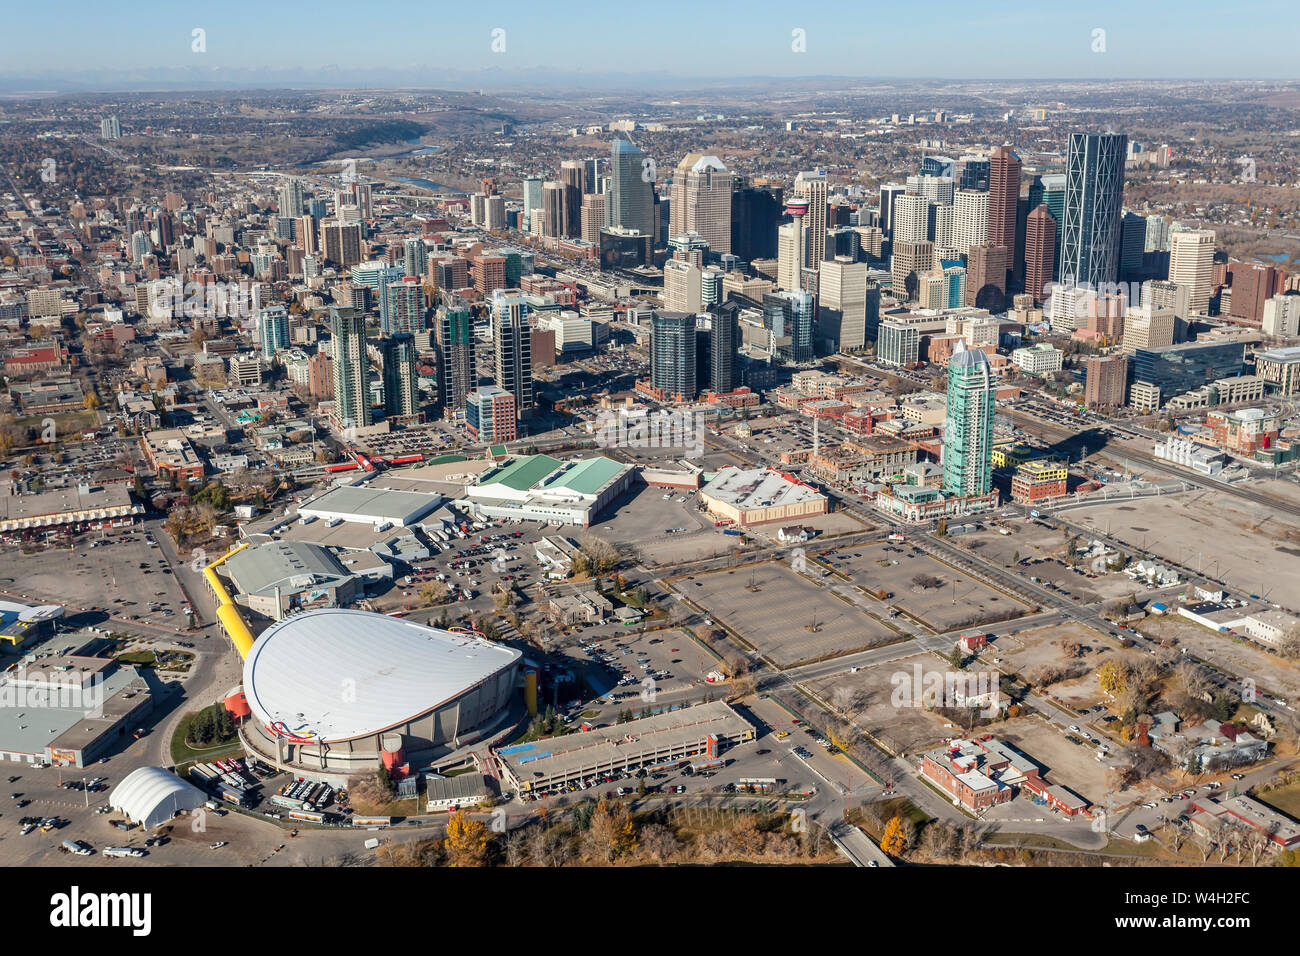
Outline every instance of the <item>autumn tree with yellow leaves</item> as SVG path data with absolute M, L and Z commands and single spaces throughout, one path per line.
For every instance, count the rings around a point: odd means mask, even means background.
M 450 866 L 465 867 L 479 867 L 486 865 L 487 857 L 488 832 L 485 823 L 471 819 L 465 812 L 457 811 L 452 813 L 447 826 L 445 846 Z
M 888 854 L 892 856 L 900 855 L 906 848 L 906 836 L 902 820 L 899 816 L 895 815 L 887 823 L 881 842 L 881 848 Z

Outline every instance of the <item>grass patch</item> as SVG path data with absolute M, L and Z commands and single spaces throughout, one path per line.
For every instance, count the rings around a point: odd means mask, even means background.
M 118 655 L 115 659 L 120 663 L 133 665 L 143 667 L 155 667 L 157 664 L 157 659 L 153 651 L 134 651 Z
M 350 804 L 355 814 L 363 816 L 376 816 L 407 817 L 419 814 L 418 797 L 409 798 L 385 803 L 376 803 L 357 798 L 355 794 L 349 794 Z
M 200 761 L 205 762 L 231 754 L 237 754 L 243 750 L 237 736 L 230 739 L 210 744 L 204 747 L 196 747 L 186 741 L 191 722 L 197 715 L 197 711 L 186 714 L 177 727 L 173 735 L 170 748 L 173 764 L 179 765 L 186 762 Z
M 1261 801 L 1266 803 L 1275 809 L 1294 818 L 1300 818 L 1300 781 L 1267 790 L 1256 791 L 1256 795 Z

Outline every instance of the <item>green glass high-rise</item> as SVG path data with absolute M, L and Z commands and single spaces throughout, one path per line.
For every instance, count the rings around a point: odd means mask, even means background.
M 993 375 L 987 355 L 979 349 L 965 349 L 954 352 L 948 363 L 947 408 L 943 448 L 943 487 L 947 493 L 964 496 L 982 496 L 992 490 L 992 456 L 995 408 Z

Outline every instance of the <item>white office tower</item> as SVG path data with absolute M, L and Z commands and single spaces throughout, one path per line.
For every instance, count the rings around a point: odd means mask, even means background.
M 669 212 L 670 220 L 669 235 L 676 236 L 686 233 L 695 233 L 702 237 L 713 252 L 723 254 L 731 252 L 731 226 L 732 174 L 716 156 L 693 153 L 685 156 L 674 171 Z
M 664 308 L 669 311 L 694 313 L 703 310 L 702 287 L 702 270 L 693 263 L 676 259 L 665 261 L 664 268 Z
M 1264 303 L 1262 322 L 1262 332 L 1267 336 L 1281 338 L 1293 338 L 1300 334 L 1300 295 L 1291 295 L 1279 294 L 1272 297 Z
M 953 204 L 944 204 L 933 207 L 934 223 L 934 237 L 935 255 L 937 260 L 954 259 L 961 255 L 956 248 L 954 236 L 954 220 L 955 210 Z
M 471 195 L 470 212 L 470 216 L 471 224 L 482 227 L 486 224 L 487 214 L 486 210 L 487 202 L 487 195 L 481 192 L 477 192 Z
M 802 171 L 797 174 L 794 183 L 794 195 L 807 201 L 806 221 L 808 258 L 805 264 L 810 268 L 817 269 L 825 258 L 826 246 L 828 185 L 824 171 Z
M 819 274 L 818 325 L 817 335 L 823 342 L 827 352 L 860 350 L 865 347 L 868 268 L 866 262 L 857 262 L 841 256 L 823 263 Z
M 100 135 L 101 139 L 114 140 L 121 138 L 121 130 L 119 120 L 116 115 L 101 118 L 101 128 Z
M 1181 230 L 1170 233 L 1170 257 L 1169 280 L 1188 289 L 1188 307 L 1192 314 L 1207 314 L 1213 281 L 1213 260 L 1215 248 L 1215 233 L 1211 230 Z
M 956 192 L 953 205 L 952 245 L 962 255 L 967 255 L 971 246 L 982 245 L 986 242 L 989 194 L 985 191 L 963 189 Z
M 894 206 L 895 223 L 893 236 L 895 243 L 926 241 L 929 237 L 929 215 L 930 201 L 921 195 L 906 194 L 896 199 Z
M 923 196 L 934 205 L 951 204 L 954 199 L 954 182 L 951 177 L 927 175 L 912 175 L 907 177 L 906 186 L 906 193 Z
M 278 193 L 279 216 L 298 218 L 304 214 L 304 193 L 301 180 L 295 177 L 291 177 L 280 186 Z

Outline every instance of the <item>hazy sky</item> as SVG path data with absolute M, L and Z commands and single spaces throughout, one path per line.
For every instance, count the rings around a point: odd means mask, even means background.
M 1094 0 L 1064 4 L 1057 0 L 925 0 L 798 3 L 662 0 L 653 4 L 624 0 L 550 2 L 341 2 L 337 0 L 236 2 L 74 0 L 66 2 L 8 4 L 1 76 L 61 79 L 93 73 L 139 76 L 186 70 L 222 76 L 229 71 L 251 71 L 260 76 L 320 74 L 341 83 L 376 72 L 439 75 L 497 71 L 514 79 L 530 70 L 594 73 L 669 73 L 685 77 L 839 75 L 926 78 L 1300 78 L 1300 28 L 1294 0 L 1261 0 L 1244 5 L 1227 0 Z M 805 30 L 806 53 L 792 51 L 792 30 Z M 206 52 L 193 52 L 193 29 L 206 30 Z M 493 30 L 504 30 L 504 52 L 493 52 Z

